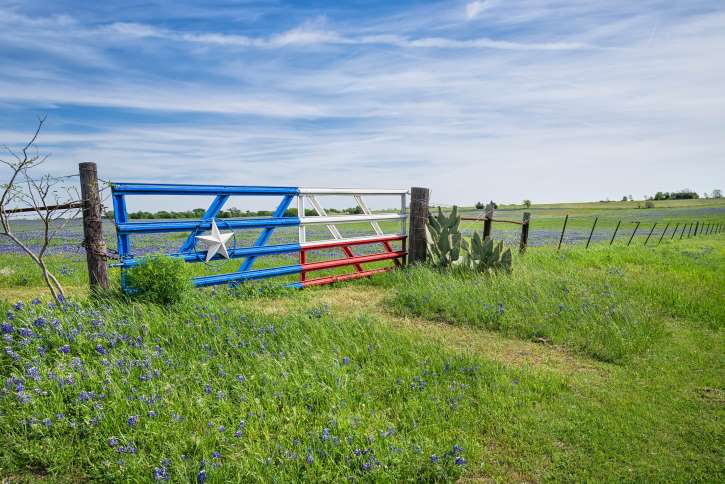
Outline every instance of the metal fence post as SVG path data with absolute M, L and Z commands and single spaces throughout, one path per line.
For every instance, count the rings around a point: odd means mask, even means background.
M 562 230 L 560 237 L 559 243 L 557 249 L 558 250 L 560 249 L 564 236 L 565 230 L 567 225 L 568 217 L 568 213 L 565 217 L 565 218 Z
M 595 229 L 598 219 L 596 216 L 591 230 L 586 244 L 585 249 L 588 249 L 589 245 L 590 245 L 591 239 Z

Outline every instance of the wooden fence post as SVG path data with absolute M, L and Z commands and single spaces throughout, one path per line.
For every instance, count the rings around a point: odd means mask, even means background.
M 691 235 L 692 230 L 693 226 L 693 223 L 690 223 L 688 227 L 688 239 Z
M 568 217 L 568 213 L 565 217 L 565 218 L 561 234 L 557 250 L 559 250 L 562 244 L 563 239 L 565 231 L 567 225 Z
M 670 224 L 669 222 L 668 222 L 665 227 L 658 241 L 658 242 L 657 246 L 658 244 L 659 246 Z
M 681 232 L 680 238 L 678 239 L 682 240 L 683 237 L 686 229 L 686 225 L 688 224 L 683 224 L 683 228 Z
M 428 188 L 416 187 L 411 187 L 410 210 L 410 218 L 408 244 L 408 263 L 413 264 L 425 262 L 427 253 L 426 230 L 428 215 L 429 196 L 430 192 Z
M 102 209 L 98 186 L 97 169 L 96 162 L 79 163 L 79 168 L 82 202 L 83 200 L 83 220 L 84 240 L 83 244 L 85 248 L 90 286 L 92 290 L 100 288 L 107 289 L 109 284 L 106 261 L 106 248 L 102 228 Z
M 646 246 L 652 235 L 654 231 L 657 224 L 656 222 L 655 222 L 643 245 Z
M 483 239 L 490 238 L 492 229 L 492 224 L 494 213 L 494 207 L 489 203 L 486 207 L 484 215 Z
M 698 229 L 700 225 L 700 221 L 696 222 L 694 231 L 693 236 L 697 236 L 698 232 Z
M 523 214 L 521 230 L 520 245 L 520 253 L 524 253 L 527 247 L 529 231 L 530 217 L 531 214 L 528 212 L 524 212 Z
M 627 245 L 628 246 L 630 245 L 634 237 L 641 222 L 637 221 L 639 222 L 636 222 L 636 225 L 628 242 Z
M 585 249 L 589 249 L 588 248 L 590 244 L 591 240 L 593 234 L 598 220 L 598 215 L 595 219 L 591 230 L 586 244 Z
M 610 246 L 612 245 L 614 241 L 621 223 L 621 220 L 619 220 L 615 228 L 615 230 L 612 237 L 610 241 Z

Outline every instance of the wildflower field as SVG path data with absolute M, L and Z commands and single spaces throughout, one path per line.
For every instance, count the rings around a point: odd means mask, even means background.
M 522 256 L 515 254 L 512 275 L 445 275 L 424 267 L 410 268 L 353 283 L 297 291 L 259 285 L 197 290 L 181 304 L 167 307 L 126 299 L 115 292 L 89 298 L 86 292 L 85 259 L 69 234 L 67 247 L 57 246 L 50 262 L 70 294 L 63 304 L 51 304 L 33 267 L 9 249 L 0 254 L 0 303 L 3 343 L 0 359 L 0 478 L 8 482 L 159 481 L 188 482 L 358 482 L 491 480 L 498 481 L 724 481 L 725 471 L 725 234 L 663 242 L 658 246 L 596 244 L 585 251 L 582 246 L 532 247 Z

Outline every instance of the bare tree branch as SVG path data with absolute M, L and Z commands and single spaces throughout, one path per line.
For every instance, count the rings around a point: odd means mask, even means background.
M 0 160 L 1 163 L 11 169 L 8 181 L 0 186 L 0 235 L 6 236 L 25 254 L 38 265 L 50 293 L 54 299 L 61 302 L 64 298 L 64 291 L 56 276 L 49 270 L 45 260 L 47 251 L 58 232 L 64 228 L 69 221 L 80 213 L 79 209 L 63 207 L 69 202 L 78 200 L 78 188 L 71 186 L 62 186 L 59 178 L 45 174 L 36 179 L 31 176 L 30 170 L 39 166 L 47 160 L 48 155 L 41 155 L 35 145 L 47 117 L 43 116 L 38 118 L 38 125 L 30 140 L 19 153 L 6 146 L 5 148 L 17 161 Z M 43 225 L 43 237 L 39 248 L 35 251 L 21 240 L 12 230 L 11 214 L 15 212 L 9 205 L 19 202 L 29 206 Z M 76 198 L 71 198 L 75 192 Z

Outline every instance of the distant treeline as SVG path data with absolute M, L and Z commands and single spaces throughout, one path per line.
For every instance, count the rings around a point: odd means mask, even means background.
M 155 212 L 141 211 L 127 213 L 130 219 L 197 219 L 202 218 L 206 210 L 202 208 L 197 208 L 189 211 L 159 211 Z M 217 216 L 217 218 L 270 217 L 273 215 L 273 211 L 264 210 L 254 211 L 247 210 L 243 211 L 233 207 L 227 210 L 222 210 Z M 349 207 L 351 208 L 340 209 L 330 208 L 325 210 L 329 214 L 363 214 L 361 207 Z M 298 210 L 295 208 L 286 209 L 284 216 L 293 217 L 298 215 Z M 313 216 L 317 215 L 314 209 L 305 209 L 305 216 Z M 104 214 L 106 218 L 114 218 L 114 212 L 111 209 Z
M 699 194 L 691 190 L 687 189 L 685 189 L 675 192 L 657 192 L 652 199 L 655 200 L 672 200 L 695 199 L 700 199 Z

